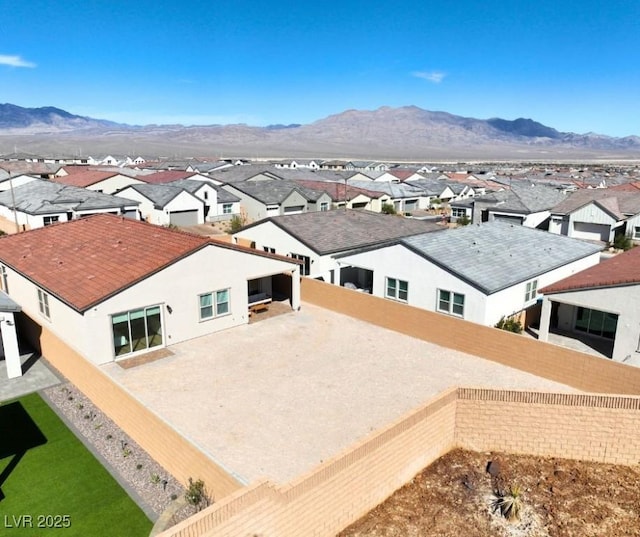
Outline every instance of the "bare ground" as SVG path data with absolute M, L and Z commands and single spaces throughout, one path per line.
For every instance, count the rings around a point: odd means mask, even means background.
M 640 465 L 629 467 L 552 458 L 454 450 L 436 461 L 367 515 L 340 533 L 338 537 L 450 537 L 619 537 L 640 536 Z M 514 485 L 521 486 L 523 505 L 520 521 L 511 523 L 492 507 L 495 489 L 507 490 Z M 486 470 L 493 460 L 495 478 Z

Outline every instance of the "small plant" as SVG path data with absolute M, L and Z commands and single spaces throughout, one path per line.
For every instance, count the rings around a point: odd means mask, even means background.
M 620 250 L 627 251 L 633 247 L 633 242 L 629 236 L 622 234 L 618 234 L 615 238 L 613 242 L 613 247 Z
M 512 485 L 507 492 L 497 494 L 491 505 L 495 511 L 499 511 L 501 515 L 511 522 L 519 521 L 523 505 L 522 494 L 522 488 L 517 485 Z
M 122 454 L 124 458 L 125 458 L 129 457 L 132 453 L 132 450 L 127 447 L 122 450 Z
M 394 205 L 391 203 L 384 203 L 381 208 L 381 212 L 384 214 L 396 214 L 396 210 Z
M 233 215 L 229 222 L 227 231 L 230 233 L 234 233 L 240 230 L 246 223 L 246 218 L 240 215 Z
M 466 226 L 470 224 L 471 223 L 471 219 L 467 215 L 463 215 L 463 216 L 457 218 L 456 223 L 459 226 Z
M 160 477 L 157 473 L 152 473 L 150 479 L 151 483 L 155 484 L 159 484 L 161 482 L 161 478 Z
M 174 501 L 178 498 L 177 494 L 173 493 L 175 494 L 171 494 L 170 498 L 173 502 Z
M 143 464 L 139 463 L 136 465 L 136 469 L 139 470 L 141 470 L 143 468 Z
M 82 410 L 84 407 L 85 406 L 81 403 L 77 403 L 76 406 L 76 407 L 78 410 Z
M 103 427 L 103 424 L 101 423 L 99 423 L 94 425 L 94 430 L 98 430 Z
M 83 416 L 84 419 L 89 420 L 92 418 L 91 413 L 88 413 Z
M 107 440 L 110 440 L 114 437 L 110 434 L 107 434 L 106 437 Z
M 516 319 L 512 318 L 507 318 L 503 316 L 496 324 L 495 327 L 503 330 L 512 332 L 520 334 L 523 330 L 522 324 Z
M 188 486 L 184 496 L 187 503 L 195 507 L 197 512 L 210 505 L 212 501 L 206 489 L 204 481 L 200 479 L 194 481 L 191 477 L 188 480 Z

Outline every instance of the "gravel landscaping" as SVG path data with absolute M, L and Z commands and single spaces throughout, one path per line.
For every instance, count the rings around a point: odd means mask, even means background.
M 82 393 L 72 383 L 64 383 L 44 390 L 43 395 L 66 421 L 74 431 L 120 483 L 140 506 L 151 520 L 156 521 L 169 506 L 178 507 L 175 503 L 183 503 L 185 488 L 155 461 Z M 195 508 L 188 505 L 179 509 L 172 519 L 173 524 L 195 513 Z

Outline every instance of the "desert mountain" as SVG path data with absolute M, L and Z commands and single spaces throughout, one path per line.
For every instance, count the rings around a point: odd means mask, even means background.
M 306 125 L 273 125 L 266 127 L 254 127 L 240 124 L 200 126 L 168 125 L 131 126 L 80 116 L 55 108 L 24 108 L 9 104 L 0 105 L 0 154 L 16 150 L 46 155 L 106 154 L 139 154 L 150 157 L 175 156 L 301 157 L 432 160 L 439 159 L 553 159 L 598 158 L 623 159 L 640 158 L 640 136 L 617 138 L 590 133 L 582 134 L 560 132 L 530 119 L 507 120 L 498 118 L 484 120 L 425 110 L 414 106 L 396 108 L 384 107 L 371 111 L 348 110 Z

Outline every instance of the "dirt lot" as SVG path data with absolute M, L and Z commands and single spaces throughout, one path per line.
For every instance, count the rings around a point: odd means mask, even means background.
M 435 462 L 382 504 L 341 533 L 338 537 L 391 537 L 503 537 L 607 537 L 640 536 L 640 465 L 628 467 L 526 456 L 480 453 L 455 450 Z M 495 489 L 507 490 L 513 484 L 521 487 L 523 504 L 520 521 L 511 523 L 492 507 Z M 494 478 L 487 470 L 490 462 L 492 471 Z

